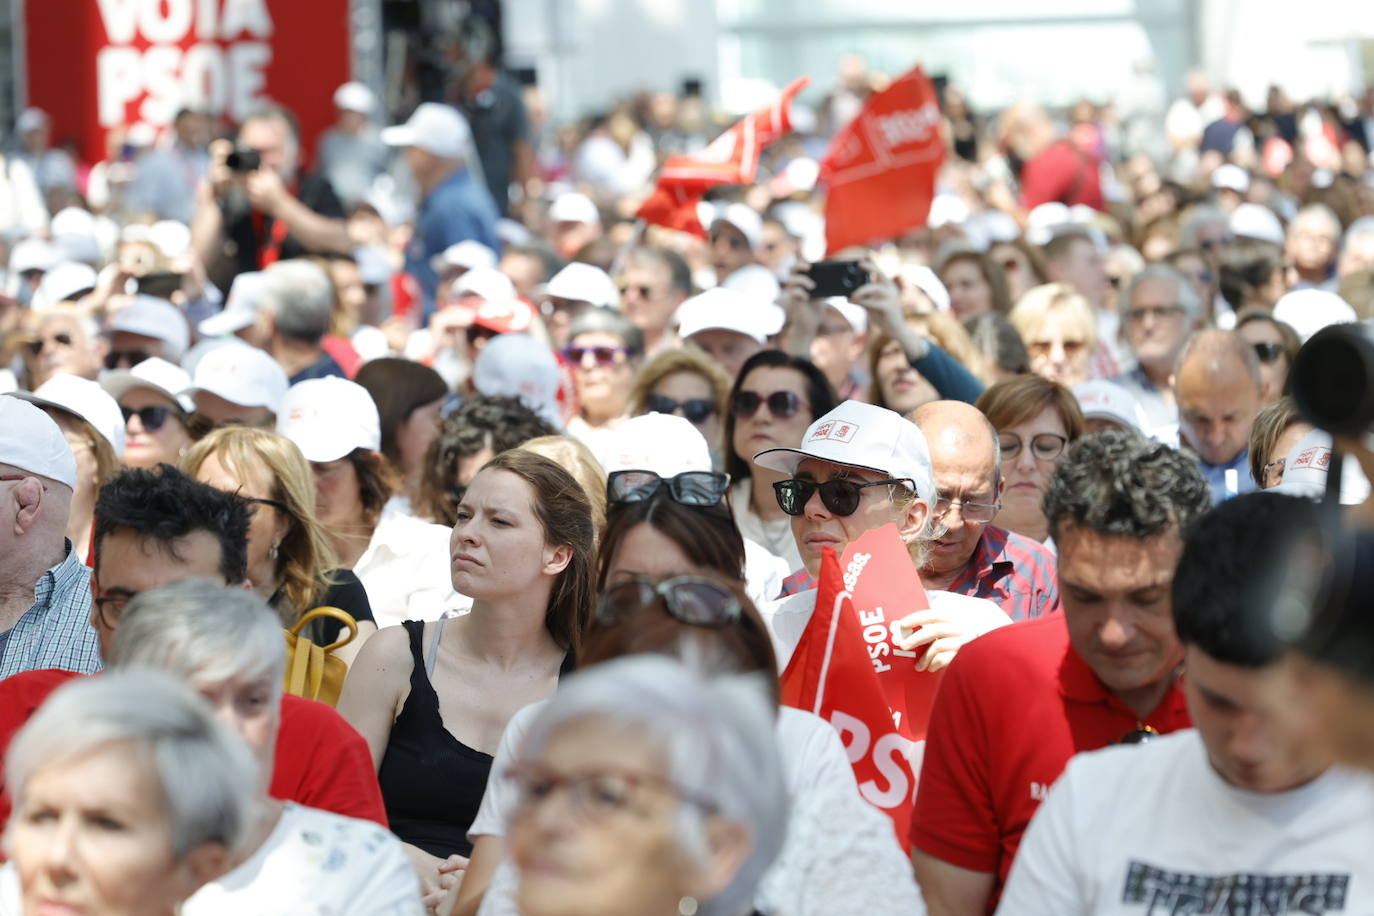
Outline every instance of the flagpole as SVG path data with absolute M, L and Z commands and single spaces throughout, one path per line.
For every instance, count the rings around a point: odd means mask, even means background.
M 618 249 L 611 263 L 609 273 L 613 280 L 617 278 L 631 249 L 638 247 L 642 244 L 647 230 L 647 222 L 642 218 L 637 217 L 635 221 L 635 227 L 632 234 Z

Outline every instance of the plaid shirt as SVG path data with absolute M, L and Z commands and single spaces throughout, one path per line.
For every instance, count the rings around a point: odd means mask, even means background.
M 985 530 L 963 574 L 945 590 L 953 593 L 991 600 L 1015 621 L 1038 617 L 1061 609 L 1056 579 L 1056 560 L 1053 553 L 1036 541 L 989 524 Z M 803 568 L 784 579 L 781 597 L 817 587 L 817 580 Z
M 0 678 L 33 669 L 58 668 L 86 674 L 100 670 L 102 665 L 97 634 L 90 622 L 92 603 L 90 584 L 91 570 L 85 566 L 67 541 L 67 555 L 62 562 L 42 574 L 35 587 L 35 603 L 20 618 L 11 630 L 0 658 Z

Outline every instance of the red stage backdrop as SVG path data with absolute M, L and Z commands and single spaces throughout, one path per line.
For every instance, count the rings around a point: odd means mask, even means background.
M 289 108 L 300 118 L 303 154 L 314 149 L 315 137 L 333 121 L 332 91 L 350 78 L 349 0 L 22 0 L 27 104 L 42 108 L 54 118 L 54 142 L 75 140 L 88 161 L 104 160 L 107 131 L 141 122 L 161 129 L 182 106 L 197 107 L 236 122 L 270 99 Z

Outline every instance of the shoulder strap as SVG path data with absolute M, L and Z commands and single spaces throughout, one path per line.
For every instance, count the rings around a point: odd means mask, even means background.
M 434 669 L 437 662 L 437 654 L 442 633 L 445 621 L 442 617 L 435 625 L 433 638 L 425 655 L 425 667 L 426 675 L 432 679 Z

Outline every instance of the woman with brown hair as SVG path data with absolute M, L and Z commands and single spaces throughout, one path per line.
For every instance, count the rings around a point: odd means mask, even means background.
M 1076 398 L 1066 387 L 1037 375 L 1025 375 L 1002 381 L 988 388 L 975 404 L 998 431 L 1001 455 L 1001 474 L 1005 484 L 1002 509 L 992 521 L 998 526 L 1042 542 L 1048 539 L 1048 524 L 1042 509 L 1042 500 L 1050 475 L 1068 444 L 1083 435 L 1084 419 Z
M 443 408 L 450 392 L 442 377 L 432 368 L 409 359 L 382 358 L 366 362 L 355 377 L 355 382 L 368 390 L 377 406 L 381 430 L 381 451 L 401 480 L 401 489 L 392 499 L 394 508 L 403 514 L 414 515 L 412 507 L 416 499 L 425 467 L 426 452 L 439 433 Z
M 494 754 L 507 721 L 519 708 L 552 695 L 562 674 L 570 671 L 590 620 L 594 601 L 594 539 L 590 505 L 581 486 L 554 462 L 520 448 L 497 455 L 476 475 L 461 501 L 451 543 L 453 587 L 474 599 L 470 614 L 432 624 L 414 622 L 380 632 L 364 647 L 345 684 L 338 709 L 366 739 L 372 752 L 393 832 L 405 841 L 427 890 L 438 889 L 439 866 L 451 855 L 468 856 L 472 850 L 466 835 L 484 792 Z
M 1005 314 L 1010 311 L 1013 301 L 1008 291 L 1007 279 L 1001 266 L 986 255 L 970 249 L 961 249 L 945 256 L 938 266 L 937 273 L 949 293 L 951 309 L 956 319 L 961 322 L 977 315 L 993 312 Z
M 691 348 L 662 351 L 639 370 L 630 393 L 628 415 L 633 417 L 652 412 L 680 415 L 694 425 L 706 440 L 716 467 L 723 467 L 722 426 L 731 380 L 722 369 L 701 351 Z

